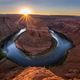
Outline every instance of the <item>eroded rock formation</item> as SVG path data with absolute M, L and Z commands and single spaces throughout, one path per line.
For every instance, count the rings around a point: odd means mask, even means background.
M 47 68 L 35 67 L 30 67 L 24 70 L 17 76 L 13 79 L 11 80 L 65 80 L 62 78 L 57 76 L 49 70 L 45 69 Z
M 45 25 L 40 25 L 42 24 L 37 22 L 34 24 L 35 23 L 31 23 L 29 26 L 29 22 L 26 28 L 27 31 L 25 32 L 21 35 L 20 36 L 16 41 L 16 44 L 17 48 L 21 49 L 22 50 L 26 52 L 24 53 L 27 53 L 29 55 L 35 55 L 40 54 L 50 48 L 52 44 L 51 37 L 51 36 L 48 31 L 48 27 L 43 26 Z

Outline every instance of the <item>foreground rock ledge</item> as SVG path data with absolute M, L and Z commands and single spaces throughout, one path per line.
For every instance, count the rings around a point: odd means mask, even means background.
M 62 78 L 57 76 L 49 70 L 45 69 L 47 68 L 35 67 L 30 67 L 28 68 L 27 68 L 24 70 L 17 76 L 13 79 L 11 80 L 65 80 Z
M 49 28 L 45 27 L 40 28 L 42 27 L 39 28 L 31 27 L 27 29 L 27 32 L 25 32 L 16 40 L 16 44 L 17 48 L 19 48 L 24 51 L 30 54 L 27 55 L 36 55 L 41 53 L 50 48 L 52 44 L 51 40 L 51 36 L 48 31 L 48 29 Z

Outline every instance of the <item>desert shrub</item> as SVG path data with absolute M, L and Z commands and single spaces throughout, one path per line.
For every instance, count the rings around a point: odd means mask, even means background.
M 2 51 L 0 49 L 0 60 L 4 58 L 5 57 Z

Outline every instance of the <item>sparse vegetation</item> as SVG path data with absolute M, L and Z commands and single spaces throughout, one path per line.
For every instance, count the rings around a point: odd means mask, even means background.
M 4 58 L 5 57 L 2 51 L 0 49 L 0 60 Z

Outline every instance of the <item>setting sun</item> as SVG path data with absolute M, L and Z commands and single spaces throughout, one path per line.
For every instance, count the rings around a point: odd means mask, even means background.
M 27 14 L 32 14 L 32 11 L 29 9 L 21 9 L 20 12 L 20 14 L 29 15 Z

